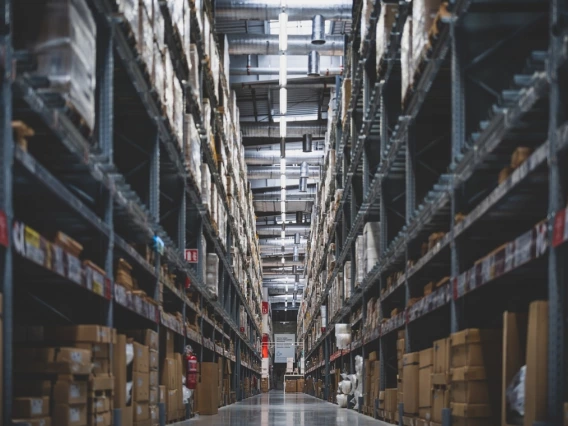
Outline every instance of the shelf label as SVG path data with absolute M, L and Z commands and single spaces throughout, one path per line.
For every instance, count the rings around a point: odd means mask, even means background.
M 184 250 L 184 254 L 185 260 L 189 263 L 198 263 L 198 257 L 199 259 L 198 253 L 198 249 L 186 249 Z

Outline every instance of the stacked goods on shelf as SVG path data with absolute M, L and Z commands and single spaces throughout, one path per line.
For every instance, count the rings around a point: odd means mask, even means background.
M 431 380 L 432 386 L 431 395 L 431 422 L 440 424 L 442 421 L 442 410 L 445 408 L 450 408 L 450 393 L 449 389 L 450 377 L 450 351 L 451 343 L 449 338 L 445 338 L 433 342 L 432 365 L 433 363 Z
M 37 61 L 37 68 L 35 73 L 48 78 L 50 85 L 48 89 L 61 95 L 80 117 L 90 130 L 94 130 L 95 118 L 96 55 L 92 54 L 96 49 L 96 25 L 88 6 L 85 0 L 72 1 L 68 0 L 49 0 L 45 6 L 37 39 L 32 41 L 32 49 Z
M 186 166 L 200 192 L 202 188 L 201 185 L 201 140 L 199 136 L 198 130 L 195 124 L 193 116 L 190 114 L 185 114 L 186 126 L 186 137 L 184 141 L 185 146 L 184 149 Z
M 219 367 L 217 363 L 205 362 L 200 362 L 200 369 L 199 378 L 195 394 L 195 411 L 201 415 L 210 415 L 217 414 L 219 403 L 219 392 L 218 388 L 219 376 Z
M 364 44 L 363 40 L 370 36 L 371 16 L 374 6 L 374 2 L 370 0 L 363 0 L 361 15 L 360 31 L 361 35 L 360 53 L 362 53 Z
M 501 170 L 498 176 L 498 184 L 503 183 L 512 173 L 516 169 L 521 166 L 531 154 L 533 150 L 529 147 L 520 146 L 515 149 L 511 157 L 510 165 Z
M 342 96 L 341 101 L 342 108 L 341 115 L 341 120 L 344 127 L 348 111 L 352 93 L 352 82 L 350 78 L 344 78 L 342 86 L 341 95 Z
M 218 296 L 218 281 L 219 263 L 219 259 L 216 253 L 208 253 L 206 259 L 206 282 L 205 280 L 207 290 L 212 297 L 216 300 Z
M 404 370 L 406 338 L 404 329 L 398 332 L 397 345 L 397 369 L 398 373 L 397 378 L 397 390 L 396 399 L 397 405 L 404 402 L 404 378 L 405 368 Z M 413 364 L 413 358 L 409 358 L 408 362 Z M 396 410 L 396 418 L 398 418 L 398 410 Z M 409 392 L 413 392 L 411 389 Z
M 376 30 L 376 53 L 377 75 L 382 71 L 381 66 L 383 55 L 386 53 L 390 38 L 391 31 L 395 20 L 398 9 L 398 4 L 388 4 L 381 2 L 381 7 Z
M 490 330 L 468 329 L 451 335 L 450 361 L 451 369 L 451 388 L 450 393 L 452 416 L 452 424 L 470 426 L 496 424 L 500 413 L 501 391 L 500 381 L 501 377 L 502 352 L 502 330 Z
M 364 256 L 365 274 L 369 272 L 375 265 L 378 261 L 379 257 L 380 245 L 380 222 L 367 222 L 364 227 L 363 234 L 364 239 L 365 243 Z
M 412 67 L 412 35 L 413 23 L 412 18 L 408 17 L 404 25 L 401 41 L 401 99 L 404 107 L 406 99 L 411 87 L 413 78 Z
M 389 421 L 393 422 L 398 421 L 399 414 L 398 413 L 398 388 L 387 388 L 384 392 L 384 404 L 383 402 L 384 410 L 384 418 Z
M 432 384 L 433 362 L 433 349 L 429 348 L 419 352 L 419 359 L 418 398 L 418 417 L 423 420 L 428 421 L 431 419 L 432 398 Z
M 112 400 L 114 386 L 110 353 L 110 345 L 117 341 L 114 329 L 95 325 L 80 325 L 60 327 L 20 327 L 17 334 L 17 346 L 14 351 L 14 371 L 16 375 L 14 392 L 15 396 L 13 417 L 21 419 L 32 418 L 51 418 L 53 424 L 68 426 L 111 425 Z
M 151 376 L 151 383 L 153 386 L 155 381 L 155 387 L 159 389 L 163 385 L 166 407 L 166 417 L 169 422 L 180 419 L 185 418 L 185 408 L 183 404 L 183 397 L 184 387 L 182 383 L 182 379 L 184 374 L 181 354 L 174 351 L 174 336 L 172 332 L 165 328 L 161 328 L 160 335 L 160 344 L 159 346 L 160 358 L 163 358 L 159 381 L 157 374 Z
M 344 265 L 343 273 L 344 281 L 344 293 L 343 297 L 346 302 L 351 296 L 352 274 L 351 261 L 346 261 Z
M 355 261 L 356 265 L 355 284 L 355 289 L 361 286 L 365 277 L 365 239 L 363 235 L 359 235 L 355 242 L 355 253 L 356 257 Z
M 413 84 L 414 75 L 425 58 L 427 51 L 430 47 L 429 35 L 437 14 L 440 8 L 441 0 L 418 0 L 412 4 L 412 42 L 410 67 L 409 71 L 411 80 L 409 84 Z
M 402 375 L 403 402 L 404 414 L 408 416 L 416 416 L 419 412 L 419 388 L 420 352 L 415 352 L 413 353 L 408 353 L 403 355 L 403 377 Z

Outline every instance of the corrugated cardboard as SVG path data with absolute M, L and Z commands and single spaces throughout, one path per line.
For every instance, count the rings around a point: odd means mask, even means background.
M 69 347 L 54 347 L 52 348 L 16 348 L 14 351 L 14 368 L 16 372 L 34 373 L 69 374 L 77 374 L 86 375 L 91 373 L 91 351 Z
M 52 416 L 53 424 L 59 426 L 84 426 L 87 422 L 87 404 L 79 405 L 75 405 L 57 404 L 54 408 Z
M 159 386 L 159 393 L 158 400 L 159 398 L 159 403 L 165 403 L 166 401 L 166 386 Z
M 13 399 L 13 418 L 29 418 L 44 417 L 49 415 L 49 409 L 50 401 L 49 397 L 21 397 Z
M 78 325 L 76 326 L 64 326 L 45 328 L 45 334 L 46 340 L 60 342 L 75 342 L 98 343 L 111 343 L 112 339 L 112 331 L 110 328 L 98 325 Z
M 420 353 L 417 352 L 411 353 L 403 355 L 403 396 L 404 412 L 408 414 L 418 414 L 419 404 L 419 363 Z
M 165 355 L 169 358 L 173 358 L 174 354 L 174 336 L 172 331 L 166 328 L 161 328 L 160 339 L 160 353 Z
M 149 406 L 149 402 L 134 402 L 133 405 L 133 418 L 134 422 L 137 422 L 147 420 L 150 418 Z
M 492 413 L 491 406 L 487 404 L 475 404 L 453 403 L 453 401 L 450 405 L 452 413 L 452 416 L 470 418 L 484 418 L 491 417 Z
M 121 412 L 121 426 L 133 426 L 133 408 L 134 407 L 130 406 L 128 407 L 124 407 L 119 409 Z
M 526 359 L 525 404 L 525 409 L 524 426 L 532 426 L 535 421 L 546 421 L 548 396 L 547 390 L 548 346 L 548 302 L 544 301 L 536 301 L 531 303 L 529 307 L 528 326 Z
M 448 374 L 450 367 L 450 338 L 436 340 L 433 345 L 433 374 Z
M 158 352 L 155 350 L 150 349 L 149 354 L 149 367 L 151 371 L 157 371 L 159 366 L 159 359 Z
M 151 419 L 146 419 L 148 420 L 134 422 L 133 425 L 134 426 L 153 426 L 152 421 Z
M 89 416 L 89 426 L 111 426 L 112 424 L 112 417 L 110 412 L 106 412 L 104 413 L 94 413 L 90 415 Z
M 162 402 L 159 399 L 159 392 L 158 388 L 150 388 L 150 395 L 149 399 L 150 405 L 156 405 L 160 402 Z
M 158 375 L 158 371 L 151 371 L 149 374 L 149 387 L 152 388 L 157 388 L 159 385 Z M 175 387 L 178 388 L 178 386 Z
M 150 371 L 149 352 L 149 348 L 146 346 L 136 342 L 133 342 L 134 359 L 133 360 L 132 367 L 135 372 L 147 373 Z
M 94 391 L 113 390 L 115 386 L 114 377 L 112 376 L 89 376 L 89 390 L 90 392 Z
M 87 403 L 87 397 L 88 383 L 85 381 L 75 381 L 72 376 L 59 376 L 58 380 L 55 384 L 53 390 L 53 400 L 55 404 L 66 404 L 70 405 L 83 404 Z
M 451 401 L 456 403 L 473 404 L 489 404 L 490 400 L 489 385 L 487 380 L 473 380 L 469 381 L 453 381 L 451 387 Z
M 501 348 L 502 331 L 496 330 L 469 329 L 451 334 L 451 360 L 450 364 L 452 368 L 476 366 L 482 366 L 488 368 L 493 364 L 501 364 Z
M 286 380 L 285 385 L 285 392 L 288 393 L 293 393 L 297 392 L 297 385 L 296 380 Z
M 109 412 L 111 409 L 111 402 L 109 397 L 103 396 L 97 396 L 99 397 L 94 397 L 89 400 L 88 407 L 88 412 L 97 414 Z
M 168 390 L 166 394 L 166 404 L 168 422 L 177 418 L 178 403 L 177 405 L 178 398 L 177 395 L 177 390 Z M 198 384 L 197 389 L 200 388 Z
M 198 407 L 197 411 L 201 414 L 208 415 L 213 414 L 217 414 L 218 410 L 218 365 L 215 363 L 210 363 L 202 362 L 200 367 L 201 369 L 201 380 L 198 384 L 197 390 L 198 398 Z
M 446 408 L 450 408 L 450 393 L 448 389 L 434 388 L 432 391 L 432 400 L 431 419 L 433 422 L 440 423 L 442 422 L 442 409 Z
M 385 389 L 384 394 L 384 402 L 385 400 L 384 406 L 385 411 L 391 412 L 395 412 L 397 411 L 397 407 L 398 389 L 396 388 L 391 388 L 389 389 Z
M 12 419 L 12 422 L 13 426 L 52 426 L 51 417 L 42 417 L 44 418 L 26 419 Z
M 140 330 L 129 330 L 123 331 L 127 336 L 133 338 L 137 342 L 143 345 L 148 346 L 152 350 L 158 351 L 159 347 L 159 337 L 157 332 L 153 330 L 149 329 L 142 329 Z
M 433 355 L 433 349 L 428 349 L 420 352 L 419 384 L 419 417 L 423 419 L 430 419 L 430 409 L 432 405 L 431 394 L 432 385 Z
M 110 359 L 110 343 L 83 343 L 79 342 L 72 345 L 77 348 L 89 350 L 92 352 L 92 359 Z M 114 339 L 116 345 L 116 336 Z
M 165 358 L 164 360 L 163 367 L 161 373 L 162 375 L 161 384 L 165 386 L 167 390 L 172 390 L 176 389 L 175 376 L 175 370 L 176 372 L 175 364 L 175 360 L 172 358 Z
M 102 374 L 107 375 L 112 373 L 111 370 L 111 364 L 109 360 L 107 359 L 93 359 L 92 364 L 92 374 L 96 375 L 100 375 Z
M 142 402 L 149 401 L 149 389 L 150 391 L 149 382 L 149 373 L 133 372 L 133 384 L 132 388 L 133 396 L 133 401 Z

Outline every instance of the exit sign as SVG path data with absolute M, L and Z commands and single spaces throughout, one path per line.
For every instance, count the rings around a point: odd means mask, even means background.
M 198 263 L 198 249 L 185 249 L 184 254 L 185 260 L 189 263 Z

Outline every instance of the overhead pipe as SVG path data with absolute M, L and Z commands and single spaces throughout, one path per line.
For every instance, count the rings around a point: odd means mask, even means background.
M 281 261 L 273 260 L 275 261 L 262 261 L 262 267 L 278 267 L 299 266 L 303 266 L 304 264 L 303 262 L 299 261 L 293 261 L 287 260 L 284 265 L 283 263 L 282 265 Z
M 239 67 L 237 68 L 230 68 L 230 75 L 279 75 L 279 68 L 265 67 Z M 338 67 L 326 68 L 320 69 L 320 76 L 335 76 L 343 74 L 343 66 Z M 288 68 L 287 71 L 288 76 L 293 75 L 306 75 L 306 68 Z
M 274 238 L 276 239 L 260 239 L 258 244 L 262 247 L 280 247 L 282 246 L 287 247 L 291 247 L 295 245 L 296 244 L 294 239 L 285 239 L 283 240 L 279 238 Z M 307 243 L 307 239 L 303 238 L 299 244 L 303 244 Z
M 281 156 L 270 150 L 261 151 L 251 150 L 245 150 L 245 161 L 247 165 L 273 165 L 280 164 Z M 310 164 L 323 164 L 323 151 L 316 151 L 307 153 L 297 150 L 288 150 L 286 153 L 286 160 L 287 164 L 299 164 L 303 162 L 307 162 Z
M 315 15 L 312 19 L 312 32 L 311 43 L 314 45 L 321 45 L 326 43 L 325 30 L 325 18 L 321 15 Z
M 264 236 L 273 236 L 277 237 L 277 236 L 281 235 L 282 227 L 281 225 L 262 225 L 256 227 L 257 234 Z M 310 225 L 306 224 L 305 225 L 287 224 L 285 231 L 287 233 L 294 234 L 298 232 L 304 232 L 310 230 Z
M 276 138 L 280 139 L 280 127 L 279 123 L 271 124 L 247 122 L 248 123 L 241 122 L 241 132 L 243 138 L 250 137 Z M 309 122 L 296 121 L 287 123 L 287 137 L 301 137 L 305 134 L 311 134 L 317 137 L 325 137 L 326 129 L 326 124 L 308 124 Z
M 319 53 L 316 51 L 310 51 L 308 54 L 308 68 L 307 73 L 308 77 L 319 77 L 320 75 L 320 60 Z
M 261 166 L 256 167 L 248 167 L 247 174 L 248 180 L 271 179 L 280 179 L 281 176 L 279 167 Z M 288 166 L 286 169 L 286 177 L 289 179 L 296 179 L 301 177 L 301 167 L 293 166 Z M 316 166 L 310 167 L 305 162 L 307 169 L 304 170 L 307 184 L 307 178 L 319 178 L 319 167 Z
M 309 176 L 309 168 L 308 164 L 305 162 L 301 164 L 300 170 L 299 192 L 307 192 L 307 183 Z
M 280 51 L 279 46 L 279 34 L 246 34 L 227 34 L 227 38 L 229 43 L 229 54 L 234 55 L 278 55 Z M 312 44 L 312 37 L 309 35 L 289 35 L 286 55 L 303 55 L 307 54 L 311 51 L 316 51 L 319 55 L 326 56 L 342 56 L 344 53 L 344 37 L 328 35 L 323 39 L 323 43 L 317 44 Z
M 215 19 L 232 21 L 239 20 L 256 20 L 263 21 L 278 20 L 279 15 L 282 11 L 281 0 L 217 0 L 215 3 Z M 331 0 L 307 2 L 304 0 L 286 0 L 286 12 L 288 16 L 288 21 L 297 21 L 310 19 L 317 15 L 321 15 L 323 19 L 339 21 L 347 21 L 352 19 L 352 10 L 353 4 L 351 0 Z
M 311 134 L 304 134 L 302 138 L 302 150 L 305 154 L 306 153 L 312 152 L 312 143 L 313 139 Z

